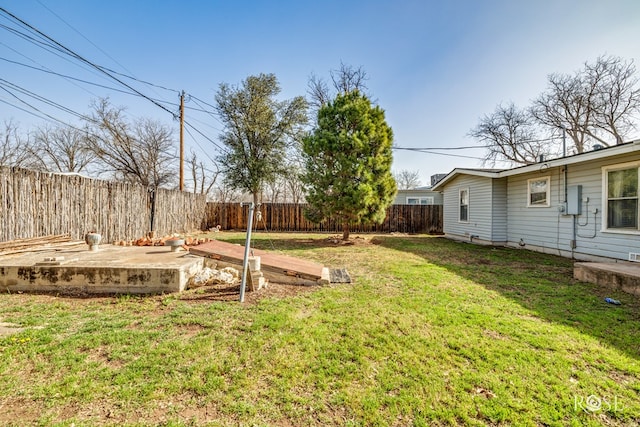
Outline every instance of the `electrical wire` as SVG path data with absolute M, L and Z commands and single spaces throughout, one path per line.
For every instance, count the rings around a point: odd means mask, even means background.
M 401 150 L 415 151 L 430 150 L 462 150 L 467 149 L 486 148 L 486 146 L 479 145 L 477 146 L 471 146 L 449 147 L 403 147 L 395 146 L 391 148 Z
M 74 66 L 78 67 L 95 75 L 98 76 L 94 69 L 90 69 L 85 67 L 80 64 L 73 62 L 68 58 L 69 54 L 63 51 L 58 47 L 53 45 L 34 38 L 26 34 L 14 29 L 4 26 L 0 26 L 5 28 L 22 38 L 41 48 L 47 52 L 52 54 L 64 61 Z M 15 50 L 11 48 L 4 43 L 0 42 L 0 43 L 16 53 L 21 56 L 30 60 L 35 63 L 37 62 Z
M 43 66 L 41 68 L 33 66 L 20 62 L 12 60 L 2 57 L 0 57 L 0 60 L 25 67 L 31 69 L 58 76 L 69 80 L 73 80 L 79 82 L 106 89 L 130 95 L 136 95 L 135 93 L 117 88 L 100 84 L 71 76 L 53 71 Z M 95 96 L 98 97 L 98 95 L 90 93 Z M 166 102 L 165 100 L 160 102 Z
M 24 112 L 33 116 L 52 123 L 52 119 L 37 114 L 32 111 L 28 110 L 17 105 L 11 103 L 3 99 L 0 99 L 0 102 L 4 103 L 12 107 Z M 1 88 L 7 92 L 8 92 L 5 88 Z M 14 96 L 15 97 L 16 96 L 10 93 L 10 95 Z M 57 118 L 55 122 L 58 122 Z M 16 99 L 18 99 L 17 96 Z
M 78 30 L 51 9 L 44 4 L 40 0 L 36 0 L 41 6 L 47 10 L 62 22 L 83 38 L 102 53 L 121 67 L 129 73 L 133 75 L 133 73 L 102 49 L 94 43 Z
M 140 96 L 148 100 L 158 107 L 175 117 L 175 113 L 171 111 L 162 105 L 118 78 L 103 68 L 63 45 L 39 30 L 0 6 L 0 11 L 4 13 L 28 28 L 50 41 L 64 50 L 64 52 L 84 63 L 92 67 L 127 88 L 131 90 Z
M 191 127 L 192 129 L 203 137 L 210 142 L 217 148 L 223 152 L 226 152 L 226 150 L 213 140 L 198 129 L 189 123 L 188 121 L 184 120 L 184 124 L 187 126 Z
M 190 135 L 194 142 L 200 149 L 201 151 L 211 162 L 215 164 L 216 162 L 207 152 L 197 141 L 196 139 L 193 135 L 188 128 L 185 127 L 185 131 Z
M 202 108 L 202 111 L 206 112 L 212 117 L 216 120 L 222 125 L 224 126 L 224 124 L 220 119 L 213 111 L 209 111 L 205 109 L 202 105 L 203 104 L 214 109 L 215 111 L 216 107 L 204 101 L 193 95 L 189 95 L 192 100 L 201 108 Z
M 5 87 L 0 87 L 0 90 L 3 90 L 13 97 L 17 100 L 26 105 L 33 110 L 36 111 L 54 121 L 66 125 L 66 123 L 42 111 L 34 106 L 23 100 L 16 95 Z
M 484 159 L 480 157 L 461 155 L 458 154 L 442 153 L 434 151 L 430 151 L 430 149 L 418 149 L 398 147 L 392 147 L 393 149 L 400 150 L 405 150 L 427 154 L 441 155 L 446 156 L 464 158 L 466 158 L 478 160 L 484 160 Z

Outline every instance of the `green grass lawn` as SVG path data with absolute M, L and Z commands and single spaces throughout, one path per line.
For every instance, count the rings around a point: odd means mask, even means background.
M 0 320 L 28 328 L 19 334 L 0 337 L 0 425 L 78 425 L 363 426 L 500 425 L 529 426 L 640 425 L 640 298 L 572 280 L 572 260 L 520 250 L 483 247 L 427 236 L 365 236 L 352 246 L 327 244 L 325 235 L 275 234 L 255 233 L 254 246 L 318 261 L 330 267 L 346 267 L 355 283 L 303 289 L 293 296 L 269 296 L 269 287 L 256 303 L 211 300 L 205 287 L 170 296 L 73 298 L 48 295 L 0 294 Z M 242 244 L 244 236 L 239 233 L 218 233 L 217 238 Z M 604 303 L 606 295 L 622 301 L 621 307 Z

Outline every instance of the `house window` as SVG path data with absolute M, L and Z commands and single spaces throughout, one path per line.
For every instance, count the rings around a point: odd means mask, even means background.
M 527 180 L 528 194 L 528 207 L 546 207 L 550 206 L 550 177 L 544 177 L 540 178 L 536 178 Z
M 406 200 L 407 204 L 412 205 L 433 205 L 434 203 L 434 198 L 432 197 L 407 197 Z
M 622 230 L 630 230 L 634 231 L 638 230 L 638 200 L 639 196 L 638 191 L 639 173 L 638 165 L 634 164 L 632 167 L 612 168 L 604 168 L 604 188 L 606 192 L 606 219 L 607 229 Z
M 469 213 L 469 189 L 459 189 L 459 222 L 467 222 Z

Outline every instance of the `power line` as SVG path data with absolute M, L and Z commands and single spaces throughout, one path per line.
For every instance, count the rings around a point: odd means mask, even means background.
M 34 116 L 43 120 L 51 122 L 52 118 L 44 117 L 46 116 L 41 116 L 33 112 L 21 107 L 11 103 L 3 99 L 0 99 L 0 102 L 2 102 L 12 107 Z M 24 103 L 22 100 L 21 100 L 4 88 L 0 88 L 7 92 L 15 98 Z M 60 122 L 56 119 L 53 119 L 54 120 Z M 38 110 L 36 109 L 36 111 L 40 111 Z
M 148 82 L 139 79 L 132 75 L 135 74 L 110 55 L 104 50 L 94 43 L 88 38 L 64 19 L 49 8 L 45 5 L 39 0 L 36 0 L 40 5 L 46 9 L 75 32 L 110 59 L 130 74 L 128 75 L 124 74 L 108 68 L 103 66 L 100 67 L 112 73 L 117 74 L 148 85 L 157 88 L 180 93 L 177 90 L 168 88 Z
M 189 95 L 190 99 L 193 99 L 195 103 L 203 109 L 202 111 L 206 112 L 217 121 L 221 124 L 224 125 L 220 119 L 218 118 L 214 112 L 206 110 L 201 104 L 203 104 L 212 108 L 216 111 L 216 107 L 204 101 L 193 95 Z
M 168 91 L 174 92 L 179 94 L 180 92 L 181 91 L 175 89 L 169 88 L 140 79 L 133 76 L 124 74 L 103 66 L 99 66 L 102 68 L 110 72 L 130 79 L 153 87 L 162 89 Z
M 75 116 L 82 119 L 87 119 L 86 116 L 71 109 L 53 101 L 42 96 L 36 94 L 20 86 L 10 82 L 4 79 L 0 78 L 0 85 L 4 82 L 4 86 L 8 86 L 13 89 L 18 91 L 32 98 L 66 112 Z
M 185 125 L 189 126 L 195 131 L 203 137 L 210 142 L 216 147 L 223 152 L 226 150 L 223 148 L 217 143 L 209 137 L 207 136 L 198 129 L 185 120 L 185 122 L 184 120 Z
M 42 114 L 52 120 L 56 122 L 58 122 L 62 124 L 67 125 L 66 123 L 42 111 L 36 107 L 23 100 L 16 95 L 5 87 L 0 86 L 0 89 L 3 90 L 16 99 L 22 103 L 26 105 L 32 109 Z
M 486 146 L 471 146 L 449 147 L 404 147 L 394 146 L 393 149 L 413 151 L 432 150 L 463 150 L 467 149 L 486 148 Z
M 454 157 L 466 158 L 480 160 L 484 160 L 483 158 L 471 156 L 461 155 L 458 154 L 444 153 L 434 151 L 430 151 L 427 149 L 413 149 L 408 151 L 422 152 L 420 153 L 439 155 Z
M 176 106 L 177 104 L 162 100 L 156 100 L 148 96 L 114 76 L 114 74 L 148 85 L 170 91 L 179 92 L 175 90 L 151 83 L 110 69 L 99 65 L 87 59 L 11 13 L 4 8 L 0 7 L 0 11 L 33 33 L 35 37 L 13 28 L 2 25 L 5 29 L 30 42 L 45 48 L 59 56 L 55 51 L 62 53 L 76 59 L 114 80 L 131 91 L 130 92 L 66 75 L 49 70 L 40 63 L 40 68 L 4 58 L 0 58 L 11 63 L 72 80 L 127 94 L 139 96 L 151 102 L 158 107 L 169 113 L 176 119 L 176 114 L 165 107 L 161 103 Z M 42 102 L 83 119 L 89 118 L 64 106 L 11 83 L 3 80 L 11 88 Z M 8 88 L 1 88 L 23 104 L 54 121 L 64 124 L 64 122 L 42 111 L 33 105 L 21 99 Z M 190 123 L 184 123 L 220 150 L 225 151 L 222 147 Z M 204 112 L 217 119 L 213 113 L 200 105 L 198 101 L 213 107 L 213 106 L 193 96 L 201 109 L 190 107 L 191 110 Z M 199 144 L 191 132 L 187 129 L 194 141 L 212 162 L 215 162 Z M 42 117 L 10 103 L 3 101 L 8 104 L 38 117 Z M 73 27 L 48 8 L 47 9 L 77 32 Z M 108 56 L 108 55 L 80 33 L 89 42 Z M 25 56 L 29 60 L 36 62 Z
M 400 150 L 415 151 L 421 152 L 422 151 L 437 151 L 444 150 L 442 151 L 455 150 L 478 149 L 484 149 L 494 147 L 500 147 L 502 144 L 491 144 L 468 146 L 441 147 L 407 147 L 393 146 L 392 149 Z M 549 142 L 561 139 L 561 137 L 550 137 L 541 139 L 527 140 L 517 141 L 518 144 L 523 143 L 545 142 Z
M 113 75 L 100 66 L 92 62 L 50 37 L 31 25 L 11 13 L 0 6 L 0 11 L 1 11 L 28 28 L 49 40 L 64 50 L 69 55 L 94 68 L 124 86 L 131 90 L 140 96 L 148 100 L 158 107 L 176 117 L 176 114 L 165 107 Z
M 80 64 L 74 63 L 68 58 L 69 54 L 65 52 L 60 48 L 50 43 L 43 41 L 41 37 L 35 38 L 17 30 L 0 24 L 0 28 L 4 28 L 8 31 L 13 33 L 35 45 L 65 61 L 71 64 L 76 66 L 80 66 Z M 0 42 L 0 43 L 24 58 L 30 59 L 32 62 L 37 63 L 37 62 L 6 45 L 5 43 Z M 86 67 L 85 70 L 95 73 L 95 71 L 90 70 Z M 30 32 L 34 33 L 33 31 Z
M 125 70 L 131 74 L 133 73 L 102 49 L 94 43 L 83 34 L 64 19 L 44 4 L 39 0 L 36 0 L 41 6 L 47 10 L 70 28 L 97 49 Z
M 190 135 L 194 143 L 200 148 L 202 153 L 213 163 L 215 164 L 215 161 L 207 152 L 197 141 L 196 139 L 188 128 L 185 127 L 186 132 Z
M 53 71 L 43 66 L 41 68 L 33 66 L 20 62 L 12 60 L 2 57 L 0 57 L 0 60 L 42 72 L 54 75 L 79 82 L 114 91 L 135 96 L 136 94 L 132 92 L 104 85 L 75 77 Z M 98 96 L 96 94 L 90 93 L 96 97 Z M 168 102 L 166 101 L 160 101 L 163 102 Z
M 217 107 L 204 101 L 193 95 L 190 95 L 193 99 L 214 109 L 215 110 L 216 108 Z

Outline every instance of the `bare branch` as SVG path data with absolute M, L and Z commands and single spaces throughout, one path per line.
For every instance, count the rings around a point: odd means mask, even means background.
M 512 103 L 505 107 L 499 105 L 493 114 L 484 116 L 476 127 L 470 131 L 469 135 L 486 145 L 487 153 L 484 160 L 484 164 L 494 165 L 498 162 L 508 162 L 514 164 L 530 164 L 536 162 L 540 154 L 547 154 L 547 148 L 548 142 L 540 139 L 533 124 L 533 120 L 527 111 L 517 109 L 515 105 Z
M 12 166 L 35 169 L 40 169 L 41 166 L 38 160 L 34 155 L 35 151 L 32 146 L 33 145 L 28 136 L 23 136 L 19 134 L 17 124 L 10 120 L 4 122 L 4 130 L 0 132 L 0 166 Z
M 394 174 L 395 181 L 399 190 L 409 190 L 414 189 L 421 186 L 420 175 L 419 170 L 412 171 L 404 169 Z
M 623 143 L 628 134 L 634 127 L 634 122 L 640 109 L 640 90 L 637 85 L 636 69 L 632 61 L 625 61 L 620 58 L 611 56 L 600 56 L 593 64 L 585 63 L 583 68 L 572 75 L 560 74 L 553 74 L 548 77 L 549 88 L 535 101 L 531 111 L 539 123 L 557 130 L 564 130 L 571 139 L 578 154 L 588 149 L 587 144 L 596 142 L 606 146 Z
M 107 100 L 103 99 L 93 104 L 94 112 L 88 123 L 89 128 L 88 139 L 89 147 L 96 157 L 113 176 L 127 182 L 132 182 L 151 187 L 167 186 L 174 180 L 175 162 L 173 132 L 167 127 L 156 121 L 148 119 L 141 119 L 132 124 L 127 121 L 124 115 L 124 108 L 113 108 Z
M 330 70 L 331 88 L 325 80 L 313 74 L 309 78 L 307 95 L 311 109 L 311 113 L 315 116 L 321 107 L 326 105 L 334 98 L 336 94 L 344 94 L 354 90 L 357 90 L 368 97 L 366 82 L 369 78 L 362 66 L 356 68 L 350 65 L 347 65 L 341 62 L 340 69 Z
M 46 126 L 38 128 L 35 132 L 34 139 L 35 149 L 45 169 L 50 171 L 63 172 L 82 172 L 86 170 L 91 163 L 95 160 L 96 156 L 88 147 L 88 141 L 87 132 L 68 126 L 51 128 Z

